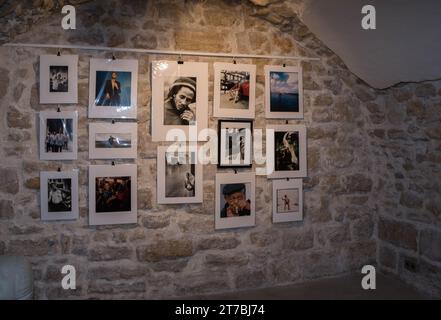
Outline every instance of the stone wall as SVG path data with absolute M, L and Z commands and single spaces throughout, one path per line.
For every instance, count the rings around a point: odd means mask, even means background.
M 376 160 L 376 186 L 378 217 L 378 260 L 383 272 L 394 274 L 431 296 L 441 297 L 441 153 L 441 81 L 396 86 L 388 90 L 386 95 L 377 103 L 367 103 L 370 114 L 369 140 Z
M 433 175 L 439 172 L 439 136 L 434 115 L 436 97 L 418 97 L 417 85 L 405 99 L 407 87 L 397 91 L 375 91 L 353 76 L 340 59 L 322 44 L 297 18 L 298 1 L 258 6 L 245 1 L 131 1 L 114 1 L 111 7 L 96 1 L 77 5 L 78 21 L 76 31 L 62 31 L 57 1 L 34 2 L 42 7 L 16 10 L 12 18 L 23 23 L 20 28 L 9 25 L 2 34 L 2 41 L 79 44 L 220 52 L 318 56 L 321 61 L 303 62 L 305 120 L 290 122 L 306 124 L 308 132 L 308 178 L 304 179 L 304 222 L 271 224 L 272 196 L 271 182 L 264 177 L 256 177 L 256 228 L 214 231 L 214 178 L 217 170 L 214 165 L 204 166 L 204 203 L 194 205 L 157 205 L 156 200 L 156 144 L 150 141 L 150 62 L 156 59 L 172 59 L 166 56 L 125 53 L 118 53 L 116 58 L 134 58 L 139 60 L 138 114 L 138 223 L 134 225 L 88 227 L 88 164 L 110 163 L 88 159 L 88 123 L 97 119 L 87 119 L 89 62 L 90 57 L 111 57 L 111 52 L 65 50 L 61 53 L 79 53 L 79 104 L 62 106 L 66 110 L 79 110 L 79 152 L 77 161 L 40 161 L 38 155 L 38 111 L 57 108 L 38 104 L 38 63 L 40 54 L 55 53 L 57 50 L 1 48 L 0 82 L 9 84 L 0 88 L 1 110 L 0 189 L 0 254 L 21 254 L 27 256 L 33 264 L 37 298 L 166 298 L 287 284 L 360 270 L 365 263 L 376 264 L 377 256 L 384 270 L 399 273 L 399 261 L 405 255 L 424 262 L 419 274 L 434 274 L 439 253 L 429 244 L 439 237 L 434 220 L 439 224 L 439 207 Z M 64 169 L 78 168 L 80 172 L 80 220 L 73 222 L 40 222 L 39 202 L 39 171 L 56 169 L 59 165 Z M 248 59 L 237 61 L 257 64 L 256 128 L 284 121 L 264 120 L 264 65 L 294 62 Z M 78 289 L 71 292 L 60 289 L 61 268 L 65 263 L 77 267 Z M 209 63 L 209 126 L 215 129 L 218 121 L 212 117 L 213 62 L 230 60 L 192 57 L 185 61 L 205 61 Z M 422 135 L 429 140 L 421 142 L 428 148 L 416 152 L 413 141 Z M 399 199 L 402 193 L 414 195 L 401 201 L 417 208 L 405 210 Z M 422 217 L 432 214 L 433 221 L 415 221 L 412 211 Z M 11 13 L 0 14 L 0 19 L 11 19 Z M 430 188 L 435 196 L 429 198 L 425 188 Z M 406 160 L 410 149 L 412 170 Z M 406 239 L 412 231 L 416 239 Z M 420 101 L 421 108 L 410 102 Z M 425 104 L 433 100 L 431 108 Z

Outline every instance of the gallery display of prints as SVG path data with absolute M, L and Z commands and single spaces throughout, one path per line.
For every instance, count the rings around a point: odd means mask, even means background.
M 178 148 L 159 146 L 157 154 L 157 198 L 158 204 L 196 203 L 203 203 L 203 179 L 202 164 L 198 163 L 196 148 L 191 147 L 186 150 L 181 150 Z
M 240 173 L 216 173 L 216 189 L 215 194 L 216 198 L 215 207 L 215 229 L 220 229 L 244 227 L 250 227 L 255 225 L 255 172 L 244 172 Z
M 267 167 L 267 178 L 286 178 L 307 177 L 307 158 L 306 131 L 306 127 L 301 125 L 268 125 L 267 128 L 266 147 Z
M 219 120 L 218 125 L 218 167 L 252 167 L 252 135 L 253 125 L 252 121 L 246 120 Z
M 50 172 L 44 171 L 40 173 L 40 186 L 41 208 L 41 218 L 43 221 L 64 220 L 75 220 L 79 217 L 78 200 L 78 170 L 74 170 L 70 171 Z
M 89 166 L 89 225 L 118 224 L 124 224 L 137 223 L 137 164 L 124 164 L 122 165 L 93 165 Z
M 295 221 L 301 221 L 303 218 L 303 196 L 302 179 L 285 179 L 283 180 L 272 180 L 273 188 L 273 223 Z
M 206 140 L 202 137 L 198 139 L 198 133 L 207 127 L 208 117 L 208 64 L 199 62 L 187 62 L 180 64 L 176 61 L 153 61 L 151 67 L 152 89 L 152 141 L 168 141 L 173 141 L 173 136 L 177 130 L 186 135 L 183 140 L 191 141 Z
M 119 122 L 121 123 L 114 122 L 116 123 L 89 123 L 89 159 L 124 159 L 137 158 L 137 123 Z
M 303 94 L 302 67 L 282 66 L 273 66 L 267 65 L 264 67 L 265 77 L 265 102 L 266 118 L 293 119 L 302 119 L 304 114 L 303 109 Z
M 78 55 L 40 55 L 40 104 L 74 104 L 78 102 Z
M 89 92 L 89 118 L 129 118 L 136 119 L 137 115 L 137 90 L 138 68 L 138 60 L 120 59 L 90 59 Z
M 255 95 L 256 73 L 256 66 L 248 64 L 220 63 L 214 63 L 214 85 L 213 108 L 213 117 L 220 117 L 254 119 L 255 115 Z
M 42 111 L 39 115 L 40 121 L 40 160 L 72 160 L 77 159 L 77 126 L 78 112 L 73 112 Z

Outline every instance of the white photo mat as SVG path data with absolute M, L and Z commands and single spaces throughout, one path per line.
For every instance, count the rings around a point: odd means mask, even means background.
M 207 128 L 208 122 L 208 64 L 200 62 L 185 62 L 179 65 L 177 61 L 153 61 L 151 67 L 152 97 L 151 111 L 152 135 L 152 141 L 173 141 L 173 135 L 176 129 L 186 136 L 179 140 L 187 141 L 206 141 L 206 137 L 199 137 L 199 133 L 203 130 Z M 196 98 L 195 115 L 196 123 L 187 125 L 164 125 L 165 95 L 167 88 L 165 84 L 170 79 L 177 79 L 182 77 L 187 77 L 196 78 Z M 169 140 L 166 139 L 169 132 Z
M 243 121 L 219 120 L 218 124 L 219 126 L 218 130 L 219 134 L 219 160 L 218 167 L 248 167 L 252 166 L 252 149 L 253 143 L 252 138 L 253 122 Z M 250 130 L 246 130 L 245 137 L 245 151 L 244 162 L 245 163 L 241 164 L 237 161 L 241 159 L 233 159 L 230 161 L 227 157 L 225 142 L 226 132 L 227 128 L 230 129 L 240 129 L 244 128 Z
M 297 221 L 303 220 L 303 194 L 302 179 L 285 179 L 281 180 L 272 180 L 273 188 L 273 223 Z
M 214 80 L 213 103 L 213 116 L 216 117 L 235 118 L 242 119 L 255 119 L 255 104 L 256 70 L 256 65 L 246 64 L 222 63 L 214 63 Z M 249 72 L 249 94 L 248 109 L 238 109 L 223 108 L 221 100 L 221 72 L 224 70 L 245 72 Z
M 244 172 L 240 173 L 216 173 L 215 204 L 216 205 L 215 212 L 215 230 L 223 229 L 246 227 L 251 227 L 255 226 L 255 172 Z M 250 184 L 246 191 L 246 198 L 249 197 L 250 203 L 250 216 L 226 217 L 221 217 L 221 208 L 223 193 L 221 187 L 227 184 L 240 184 Z
M 89 118 L 124 118 L 137 119 L 137 92 L 138 70 L 138 60 L 132 59 L 96 59 L 92 58 L 90 61 L 89 90 L 89 105 L 88 114 Z M 98 71 L 111 72 L 131 72 L 130 89 L 130 105 L 112 106 L 96 106 L 96 89 L 97 73 Z
M 73 160 L 77 159 L 77 155 L 78 125 L 78 112 L 76 111 L 71 112 L 65 111 L 61 112 L 53 111 L 41 111 L 39 114 L 40 123 L 39 128 L 40 126 L 39 133 L 40 131 L 39 140 L 40 160 Z M 69 148 L 73 149 L 69 152 L 65 151 L 59 152 L 48 152 L 47 143 L 47 136 L 48 132 L 47 125 L 48 120 L 69 120 L 69 118 L 72 122 L 72 140 L 68 140 Z M 69 128 L 68 126 L 65 127 Z
M 122 165 L 93 165 L 89 166 L 89 225 L 102 225 L 125 224 L 137 223 L 137 164 L 124 164 Z M 121 177 L 130 177 L 130 182 L 131 188 L 130 192 L 131 198 L 130 197 L 131 206 L 130 211 L 104 212 L 96 212 L 96 178 L 104 178 Z
M 290 178 L 298 178 L 307 176 L 307 144 L 306 127 L 303 125 L 267 125 L 266 132 L 266 146 L 267 178 L 273 179 Z M 275 170 L 275 132 L 298 132 L 298 136 L 299 144 L 298 149 L 299 151 L 298 159 L 299 170 Z
M 265 118 L 282 119 L 304 119 L 303 98 L 303 74 L 302 69 L 299 65 L 298 67 L 292 66 L 282 66 L 264 65 L 265 81 Z M 298 78 L 297 82 L 298 90 L 298 112 L 271 111 L 271 80 L 270 76 L 271 72 L 290 73 L 297 74 Z M 289 83 L 285 83 L 285 87 L 287 87 Z M 288 91 L 292 91 L 289 88 Z M 282 98 L 283 92 L 281 96 Z
M 73 170 L 71 171 L 57 171 L 53 172 L 45 171 L 40 172 L 40 200 L 41 216 L 41 220 L 45 221 L 68 220 L 74 220 L 78 219 L 79 215 L 78 192 L 78 170 Z M 71 211 L 55 211 L 49 212 L 49 194 L 48 181 L 53 179 L 70 179 L 71 183 L 71 195 L 70 193 L 71 201 Z
M 40 55 L 40 68 L 39 72 L 40 86 L 40 104 L 74 104 L 78 103 L 78 55 Z M 67 77 L 68 85 L 67 92 L 51 92 L 50 84 L 51 72 L 51 67 L 67 67 L 68 76 Z
M 137 159 L 137 123 L 119 122 L 113 123 L 89 123 L 89 159 Z M 112 145 L 117 146 L 120 142 L 123 143 L 128 137 L 130 140 L 130 147 L 126 148 L 118 147 L 111 147 Z M 102 144 L 100 148 L 97 146 L 103 138 L 113 139 L 114 143 Z
M 157 157 L 157 200 L 158 204 L 172 204 L 195 203 L 203 203 L 203 171 L 202 164 L 199 163 L 196 148 L 189 147 L 187 151 L 182 153 L 179 151 L 175 152 L 167 146 L 158 146 Z M 183 165 L 187 165 L 191 162 L 189 154 L 193 153 L 192 159 L 196 159 L 194 178 L 194 196 L 185 196 L 167 197 L 166 190 L 167 190 L 166 161 L 167 151 L 171 153 L 172 157 L 178 155 L 178 159 L 182 159 L 185 164 Z M 179 187 L 179 184 L 183 189 L 185 186 L 185 181 L 174 175 L 173 180 L 174 186 Z

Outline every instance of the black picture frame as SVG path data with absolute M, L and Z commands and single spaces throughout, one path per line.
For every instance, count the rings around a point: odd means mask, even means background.
M 218 122 L 218 151 L 217 168 L 231 168 L 233 169 L 238 168 L 251 168 L 253 164 L 253 127 L 253 120 L 236 120 L 238 119 L 233 120 L 220 119 Z M 222 124 L 227 123 L 237 124 L 244 123 L 247 127 L 249 126 L 251 133 L 249 144 L 249 148 L 250 162 L 246 164 L 221 164 L 221 149 L 224 145 L 223 135 L 221 134 Z

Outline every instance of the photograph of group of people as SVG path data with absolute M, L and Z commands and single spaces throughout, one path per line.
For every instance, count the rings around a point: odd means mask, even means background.
M 47 119 L 46 132 L 45 140 L 46 150 L 47 153 L 54 152 L 72 152 L 73 130 L 73 119 Z
M 131 177 L 130 176 L 126 177 L 97 177 L 95 182 L 96 194 L 96 213 L 117 212 L 126 212 L 131 211 Z

